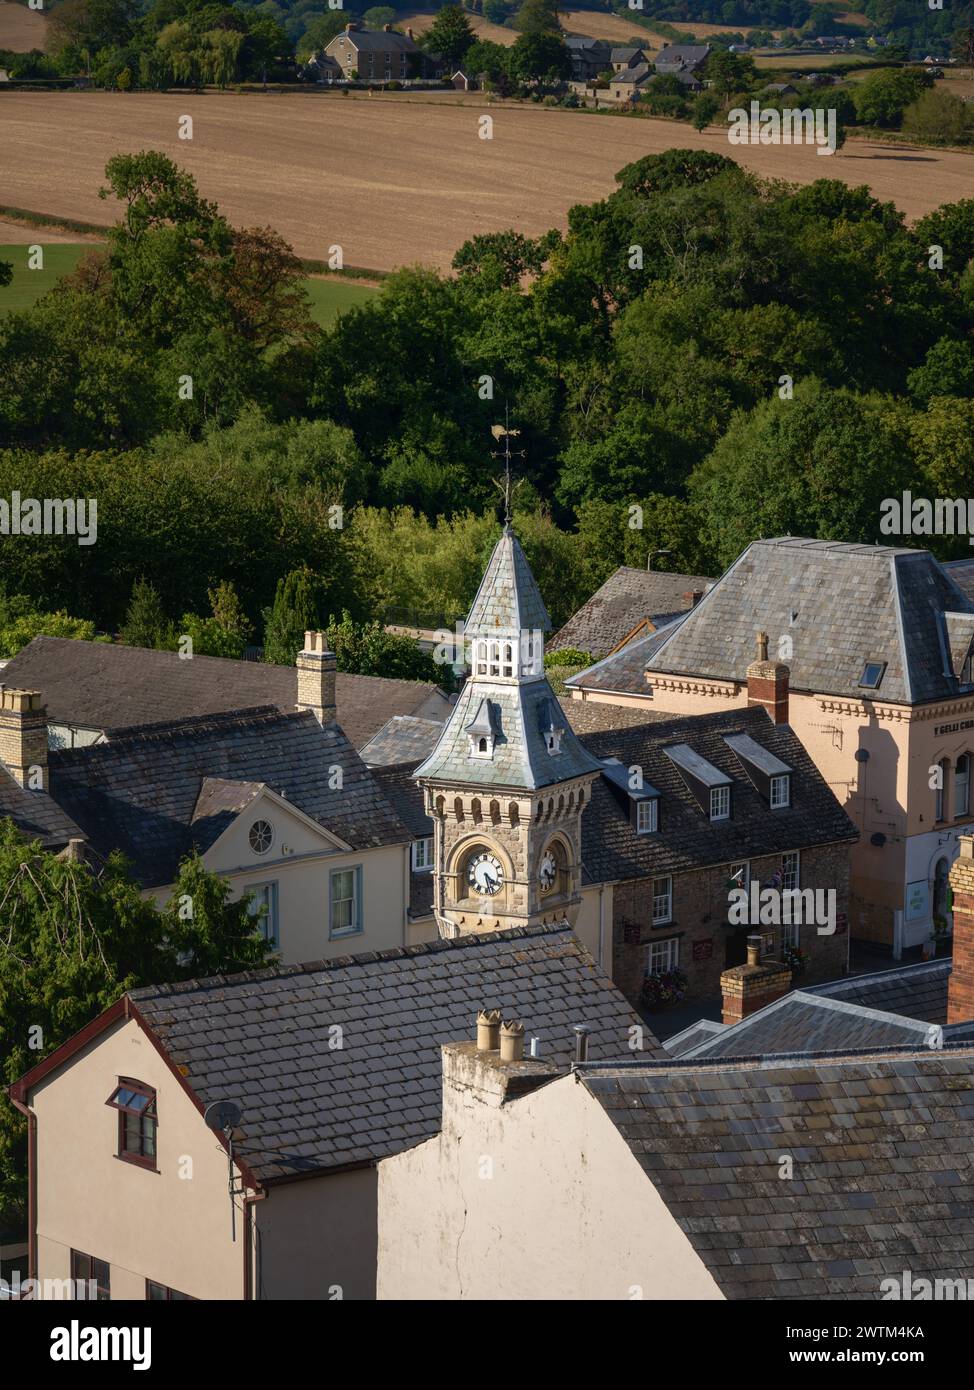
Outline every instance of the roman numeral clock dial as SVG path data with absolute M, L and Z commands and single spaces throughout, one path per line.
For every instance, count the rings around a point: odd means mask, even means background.
M 496 894 L 502 886 L 504 881 L 503 867 L 494 855 L 485 851 L 476 855 L 469 861 L 467 873 L 469 883 L 476 894 L 490 896 Z

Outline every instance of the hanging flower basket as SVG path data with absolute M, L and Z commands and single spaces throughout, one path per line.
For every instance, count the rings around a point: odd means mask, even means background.
M 641 994 L 641 1002 L 649 1011 L 658 1011 L 680 1003 L 684 996 L 688 987 L 687 977 L 679 970 L 650 972 L 644 979 Z
M 804 952 L 798 947 L 789 946 L 782 949 L 782 962 L 792 970 L 793 975 L 802 975 L 807 967 L 807 958 Z

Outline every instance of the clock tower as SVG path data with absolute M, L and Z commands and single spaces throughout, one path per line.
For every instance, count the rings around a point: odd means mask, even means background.
M 602 766 L 577 740 L 543 672 L 544 637 L 552 625 L 520 544 L 509 521 L 493 552 L 466 622 L 465 640 L 470 666 L 468 678 L 434 751 L 413 774 L 424 789 L 426 809 L 434 821 L 434 910 L 442 936 L 576 920 L 581 899 L 581 814 Z

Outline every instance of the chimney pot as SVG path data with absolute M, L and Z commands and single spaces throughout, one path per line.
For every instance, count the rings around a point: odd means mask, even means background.
M 768 659 L 768 635 L 764 632 L 758 632 L 756 635 L 756 661 L 765 663 Z
M 750 966 L 758 966 L 761 962 L 762 939 L 760 935 L 752 935 L 747 938 L 747 964 Z
M 477 1018 L 477 1049 L 482 1052 L 498 1050 L 500 1045 L 501 1013 L 498 1009 L 479 1011 Z
M 524 1051 L 524 1025 L 519 1022 L 512 1020 L 503 1022 L 500 1029 L 500 1061 L 505 1062 L 523 1061 Z

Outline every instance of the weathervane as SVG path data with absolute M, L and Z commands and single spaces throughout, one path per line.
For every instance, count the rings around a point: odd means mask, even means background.
M 503 482 L 499 479 L 493 479 L 495 485 L 504 497 L 504 520 L 505 530 L 510 528 L 512 518 L 511 507 L 514 494 L 522 484 L 523 479 L 518 480 L 512 487 L 511 476 L 511 457 L 526 457 L 527 450 L 514 451 L 513 456 L 510 445 L 510 438 L 520 436 L 521 430 L 509 428 L 509 411 L 505 405 L 505 425 L 496 424 L 491 427 L 492 436 L 497 440 L 504 439 L 504 452 L 491 451 L 491 458 L 503 458 L 505 463 L 505 474 Z

